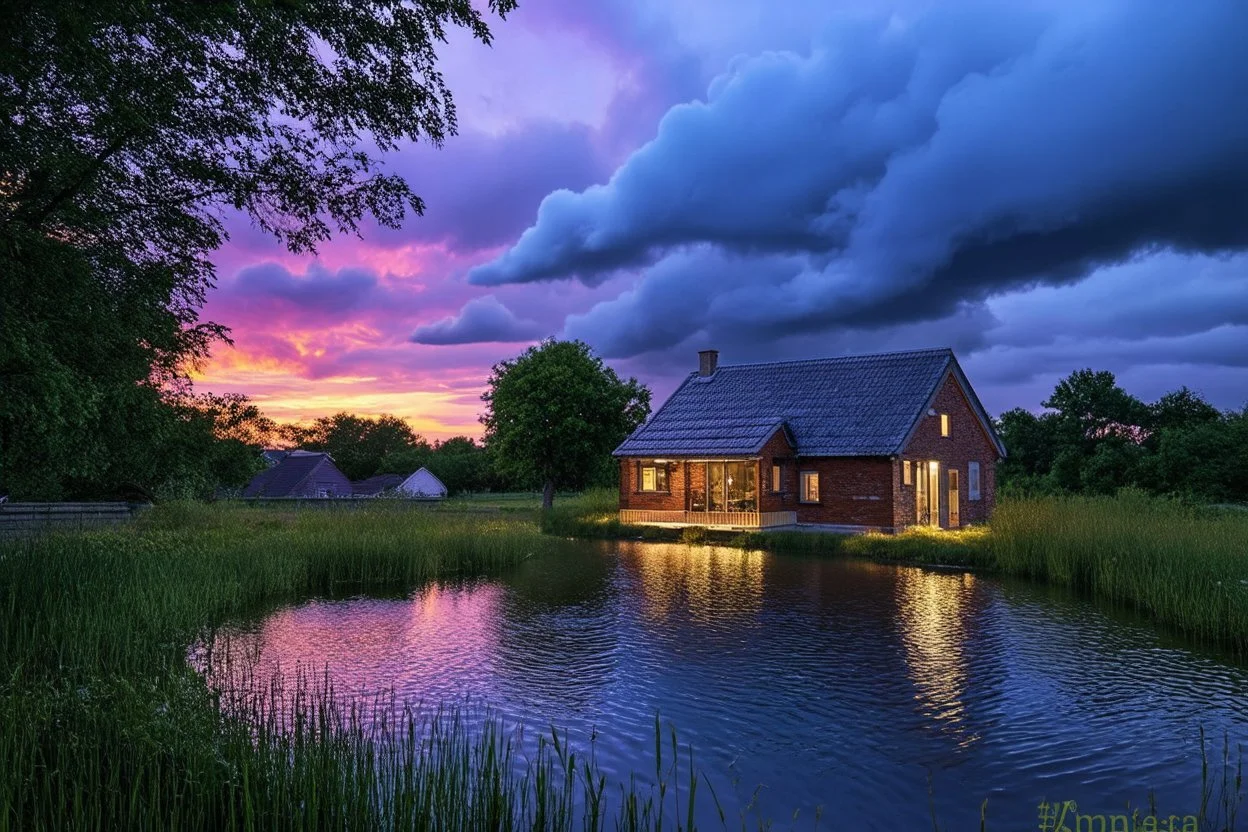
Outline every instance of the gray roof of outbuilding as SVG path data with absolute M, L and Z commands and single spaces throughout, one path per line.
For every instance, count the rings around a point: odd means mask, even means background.
M 374 496 L 388 490 L 395 489 L 405 481 L 407 476 L 399 474 L 380 474 L 358 481 L 352 481 L 352 494 L 366 496 Z
M 950 348 L 782 362 L 720 366 L 710 377 L 692 373 L 653 416 L 616 449 L 615 456 L 702 456 L 756 454 L 781 426 L 786 428 L 798 454 L 809 456 L 884 456 L 898 453 L 948 370 L 954 370 L 995 443 L 999 444 L 982 409 L 961 372 Z

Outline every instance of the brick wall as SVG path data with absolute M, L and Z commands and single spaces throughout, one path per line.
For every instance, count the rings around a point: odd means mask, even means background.
M 672 460 L 667 463 L 669 492 L 642 492 L 637 490 L 637 458 L 620 458 L 620 509 L 661 510 L 685 511 L 686 464 L 680 460 Z
M 953 375 L 948 375 L 931 406 L 938 414 L 930 417 L 925 411 L 913 436 L 903 451 L 902 457 L 892 463 L 896 476 L 895 526 L 900 527 L 916 523 L 915 488 L 913 477 L 910 486 L 902 485 L 901 467 L 903 459 L 913 462 L 935 460 L 940 462 L 941 525 L 948 527 L 948 469 L 957 469 L 959 476 L 960 525 L 985 522 L 989 517 L 995 503 L 995 470 L 997 451 Z M 968 464 L 972 460 L 980 463 L 981 495 L 979 500 L 969 500 Z M 950 437 L 941 436 L 940 413 L 947 413 L 950 417 Z
M 761 451 L 760 472 L 758 485 L 760 494 L 760 510 L 764 512 L 791 511 L 797 509 L 798 497 L 797 473 L 793 456 L 793 450 L 783 430 L 778 430 Z M 778 486 L 773 482 L 772 466 L 778 461 L 781 466 L 781 480 Z
M 795 488 L 798 474 L 805 471 L 816 471 L 819 475 L 820 499 L 818 505 L 794 501 L 800 523 L 807 523 L 868 526 L 887 529 L 892 527 L 894 518 L 890 460 L 883 458 L 842 458 L 807 457 L 799 459 L 793 473 Z

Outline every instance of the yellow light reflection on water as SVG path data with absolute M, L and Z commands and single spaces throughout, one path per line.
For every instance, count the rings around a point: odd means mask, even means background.
M 975 577 L 971 574 L 940 574 L 912 568 L 899 569 L 896 586 L 898 620 L 908 673 L 916 689 L 915 698 L 925 716 L 937 722 L 942 730 L 959 736 L 959 745 L 966 746 L 977 740 L 977 735 L 967 734 L 962 724 L 966 716 L 965 700 L 968 682 L 968 665 L 965 647 L 968 600 L 974 589 Z
M 637 569 L 645 616 L 653 620 L 663 619 L 685 608 L 692 619 L 709 623 L 724 619 L 757 614 L 762 604 L 764 561 L 765 553 L 722 547 L 649 543 L 624 550 Z

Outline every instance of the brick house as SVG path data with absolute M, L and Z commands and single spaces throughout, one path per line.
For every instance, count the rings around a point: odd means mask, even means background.
M 716 350 L 699 352 L 699 370 L 688 377 L 654 415 L 613 452 L 621 464 L 620 511 L 623 522 L 751 528 L 807 524 L 853 529 L 897 530 L 915 524 L 954 528 L 988 519 L 995 501 L 995 467 L 1006 451 L 950 348 L 786 362 L 719 366 Z

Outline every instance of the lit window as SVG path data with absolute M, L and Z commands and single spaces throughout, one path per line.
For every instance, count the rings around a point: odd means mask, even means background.
M 779 492 L 782 490 L 781 467 L 779 464 L 773 464 L 772 469 L 771 492 Z
M 911 461 L 905 460 L 903 463 L 903 484 L 907 486 L 912 485 L 912 466 Z
M 640 490 L 644 492 L 668 492 L 668 472 L 666 464 L 653 461 L 648 461 L 640 463 Z
M 820 501 L 819 488 L 819 474 L 816 472 L 802 472 L 801 477 L 801 502 L 816 503 Z
M 981 497 L 980 462 L 972 461 L 968 463 L 968 498 L 971 500 L 979 500 Z
M 941 432 L 941 437 L 950 437 L 950 429 L 949 414 L 943 413 L 940 414 Z

